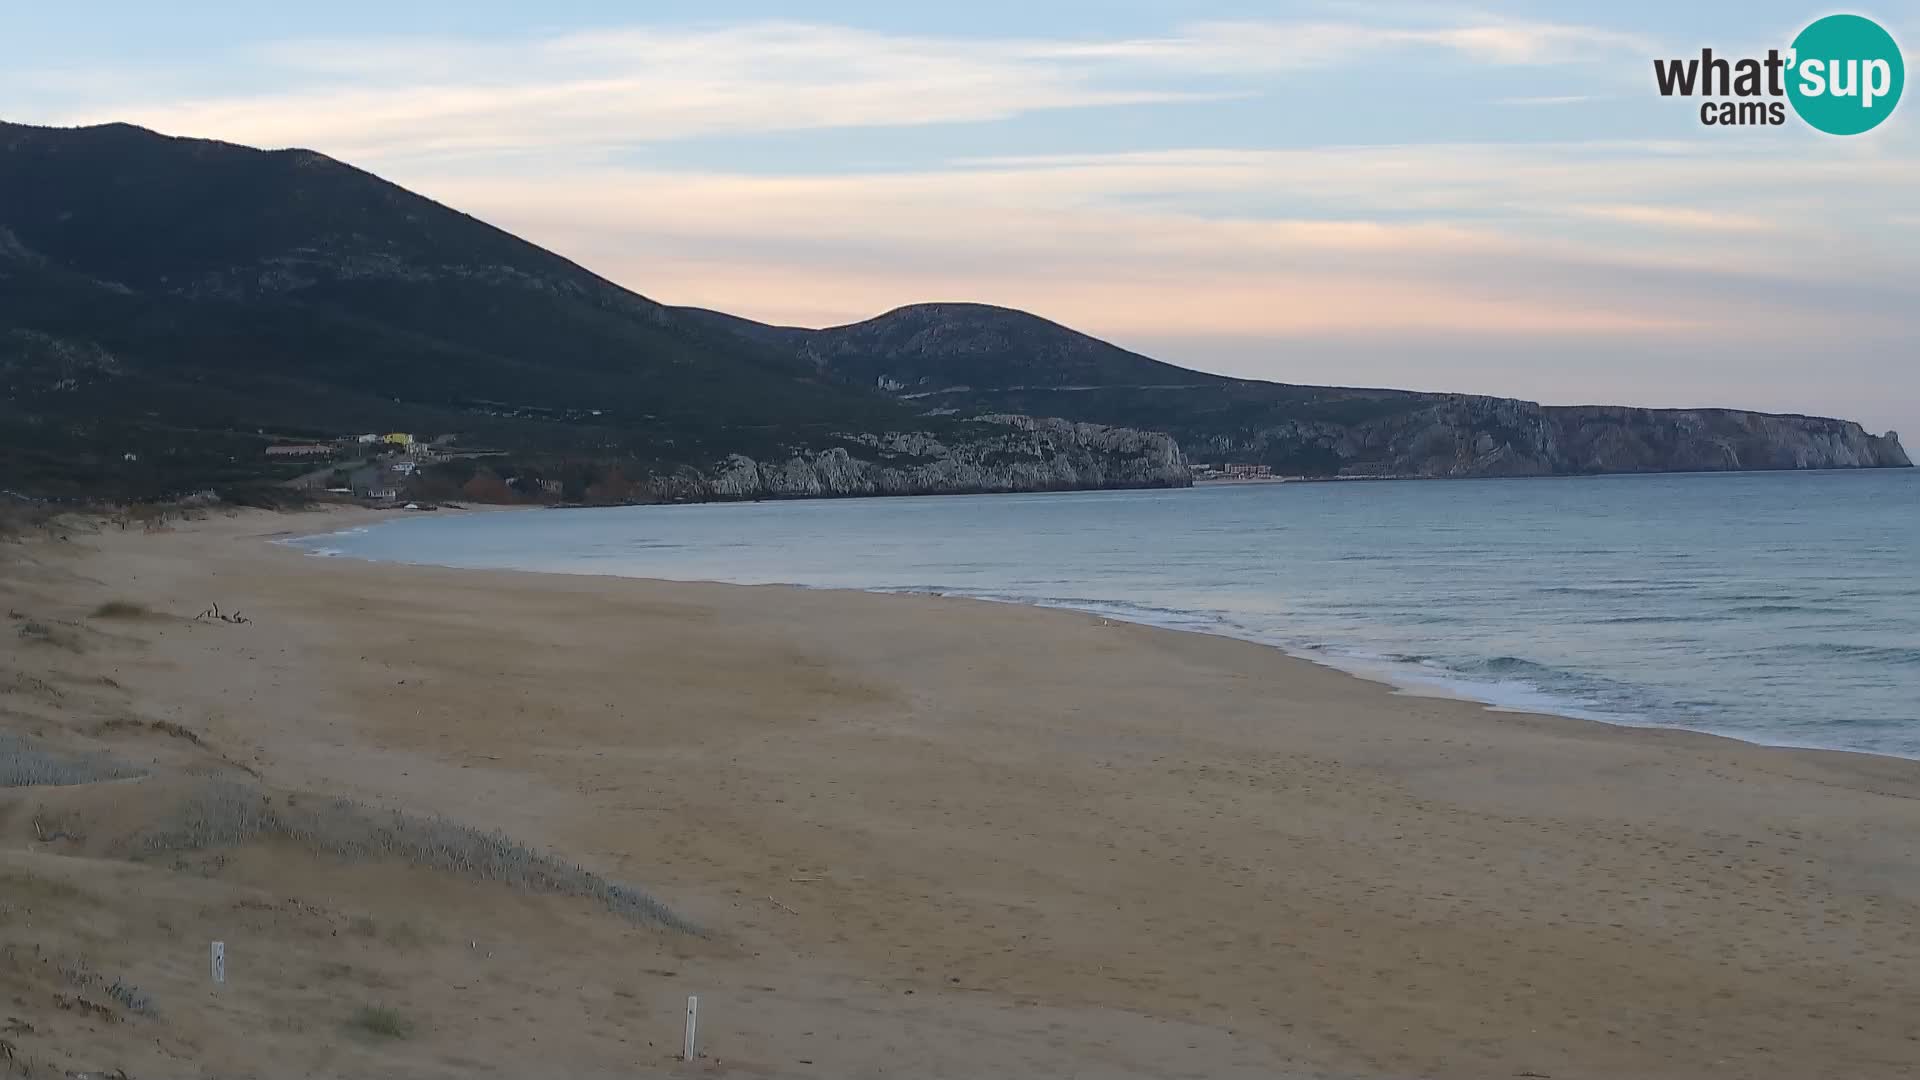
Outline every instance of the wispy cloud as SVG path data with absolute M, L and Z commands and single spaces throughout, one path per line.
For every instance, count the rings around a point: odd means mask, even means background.
M 512 46 L 465 42 L 301 42 L 270 46 L 255 59 L 272 65 L 278 89 L 163 100 L 100 102 L 61 119 L 74 122 L 113 118 L 264 145 L 308 144 L 340 155 L 393 157 L 495 151 L 588 154 L 608 148 L 703 135 L 987 121 L 1038 111 L 1202 99 L 1212 95 L 1170 86 L 1109 84 L 1082 70 L 1022 57 L 1004 45 L 885 35 L 847 28 L 773 23 L 707 30 L 629 30 L 558 37 Z
M 1492 104 L 1505 107 L 1542 107 L 1581 104 L 1608 99 L 1595 95 L 1561 95 L 1556 96 L 1507 97 L 1493 100 Z
M 1264 206 L 1281 206 L 1294 215 L 1322 214 L 1353 219 L 1451 221 L 1464 227 L 1503 227 L 1545 242 L 1660 253 L 1660 236 L 1607 232 L 1576 238 L 1567 230 L 1603 221 L 1677 231 L 1668 245 L 1716 258 L 1725 252 L 1700 250 L 1693 232 L 1798 229 L 1811 239 L 1874 230 L 1877 222 L 1833 214 L 1828 192 L 1845 188 L 1864 205 L 1892 204 L 1920 182 L 1920 159 L 1887 154 L 1838 155 L 1785 153 L 1776 140 L 1711 145 L 1617 140 L 1602 141 L 1335 146 L 1282 150 L 1166 150 L 1127 153 L 992 157 L 961 163 L 991 174 L 1010 171 L 1032 193 L 1051 191 L 1084 199 L 1108 198 L 1129 204 L 1158 195 L 1167 206 L 1234 208 L 1244 217 Z M 1728 274 L 1752 267 L 1820 266 L 1836 245 L 1822 241 L 1792 250 L 1773 245 L 1721 263 Z M 1868 253 L 1850 247 L 1845 254 L 1858 260 Z
M 1625 53 L 1639 56 L 1653 47 L 1645 37 L 1586 25 L 1503 18 L 1484 14 L 1456 15 L 1437 25 L 1430 14 L 1418 25 L 1362 21 L 1234 21 L 1199 23 L 1167 37 L 1039 47 L 1037 55 L 1141 61 L 1204 70 L 1279 70 L 1330 66 L 1358 61 L 1393 59 L 1397 53 L 1442 52 L 1481 63 L 1525 66 L 1590 61 Z
M 1360 335 L 1421 341 L 1432 335 L 1626 337 L 1728 341 L 1837 332 L 1898 331 L 1914 290 L 1895 296 L 1914 262 L 1897 244 L 1880 253 L 1852 244 L 1836 250 L 1810 213 L 1765 212 L 1816 179 L 1813 163 L 1753 155 L 1739 211 L 1711 201 L 1730 164 L 1656 144 L 1569 144 L 1540 147 L 1473 145 L 1327 148 L 1284 152 L 1200 151 L 984 160 L 912 172 L 778 176 L 615 168 L 486 176 L 420 173 L 410 180 L 429 193 L 486 215 L 671 301 L 724 306 L 783 322 L 831 324 L 922 298 L 977 299 L 1030 307 L 1112 334 Z M 1886 163 L 1849 174 L 1862 194 L 1899 191 L 1920 180 L 1913 167 Z
M 1572 213 L 1630 225 L 1650 226 L 1662 229 L 1698 230 L 1741 233 L 1782 231 L 1784 222 L 1755 215 L 1681 206 L 1613 205 L 1609 206 L 1576 206 L 1568 208 Z
M 1212 100 L 1240 92 L 1233 80 L 1314 68 L 1393 61 L 1415 54 L 1492 65 L 1563 64 L 1645 49 L 1634 35 L 1580 25 L 1458 14 L 1441 23 L 1430 16 L 1413 24 L 1359 20 L 1201 22 L 1153 38 L 959 38 L 890 33 L 791 21 L 702 28 L 641 27 L 561 34 L 510 44 L 460 39 L 354 39 L 280 42 L 244 51 L 222 68 L 231 79 L 258 85 L 211 91 L 181 72 L 171 93 L 164 73 L 149 73 L 137 97 L 99 92 L 49 118 L 66 123 L 125 118 L 157 128 L 270 145 L 306 144 L 341 155 L 378 156 L 531 152 L 589 154 L 615 147 L 709 135 L 994 121 L 1044 111 Z M 43 75 L 18 68 L 0 81 L 46 89 Z M 87 76 L 69 71 L 58 76 L 69 85 Z M 102 71 L 104 85 L 125 81 Z

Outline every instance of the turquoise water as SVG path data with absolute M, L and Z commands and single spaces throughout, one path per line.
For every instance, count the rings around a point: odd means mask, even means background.
M 722 504 L 415 517 L 301 542 L 317 553 L 396 561 L 697 580 L 920 591 L 1078 608 L 1141 622 L 1243 637 L 1408 687 L 1446 691 L 1501 705 L 1625 723 L 1687 727 L 1758 741 L 1920 757 L 1920 470 L 1896 471 L 1207 486 L 1191 490 Z

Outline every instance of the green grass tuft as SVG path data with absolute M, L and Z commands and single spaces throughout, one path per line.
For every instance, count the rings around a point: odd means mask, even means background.
M 384 1006 L 366 1005 L 359 1008 L 353 1013 L 348 1022 L 349 1027 L 380 1038 L 397 1039 L 410 1038 L 414 1024 L 395 1010 Z

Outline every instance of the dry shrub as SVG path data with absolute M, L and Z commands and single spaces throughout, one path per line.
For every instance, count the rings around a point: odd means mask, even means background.
M 315 852 L 352 862 L 385 859 L 538 893 L 591 898 L 628 919 L 695 933 L 699 930 L 646 892 L 611 882 L 574 863 L 534 851 L 498 832 L 485 832 L 444 818 L 423 818 L 392 811 L 382 811 L 345 799 L 290 799 L 277 808 L 263 792 L 244 784 L 218 779 L 198 790 L 170 819 L 136 839 L 137 851 L 150 853 L 197 851 L 279 838 Z
M 115 599 L 102 603 L 91 612 L 91 617 L 97 619 L 134 619 L 147 617 L 153 613 L 145 605 L 135 602 Z
M 22 618 L 17 624 L 17 633 L 20 639 L 30 644 L 57 647 L 76 653 L 87 651 L 76 636 L 63 629 L 31 618 Z
M 43 749 L 13 734 L 0 732 L 0 788 L 35 786 L 65 786 L 131 778 L 144 775 L 144 771 L 117 761 L 107 755 L 95 753 L 65 753 Z

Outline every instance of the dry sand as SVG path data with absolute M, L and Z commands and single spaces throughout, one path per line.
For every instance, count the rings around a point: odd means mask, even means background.
M 1622 729 L 1405 695 L 1256 646 L 1052 611 L 934 598 L 384 566 L 308 557 L 262 538 L 347 523 L 245 513 L 154 532 L 107 530 L 0 547 L 0 729 L 113 753 L 152 771 L 145 779 L 0 791 L 0 1054 L 13 1068 L 123 1070 L 129 1075 L 1552 1077 L 1902 1077 L 1920 1070 L 1920 762 L 1752 747 L 1708 736 Z M 124 845 L 182 784 L 217 774 L 494 827 L 653 893 L 709 930 L 705 937 L 628 922 L 595 905 L 378 861 L 351 864 L 283 843 L 130 861 Z M 676 1062 L 686 994 L 702 996 L 703 1061 Z M 148 994 L 154 1015 L 136 1014 L 106 992 L 116 978 Z M 208 986 L 206 944 L 228 942 L 230 983 Z M 151 615 L 91 617 L 108 600 L 144 605 Z M 364 1008 L 391 1009 L 404 1033 L 380 1034 Z M 193 621 L 213 602 L 250 623 Z

